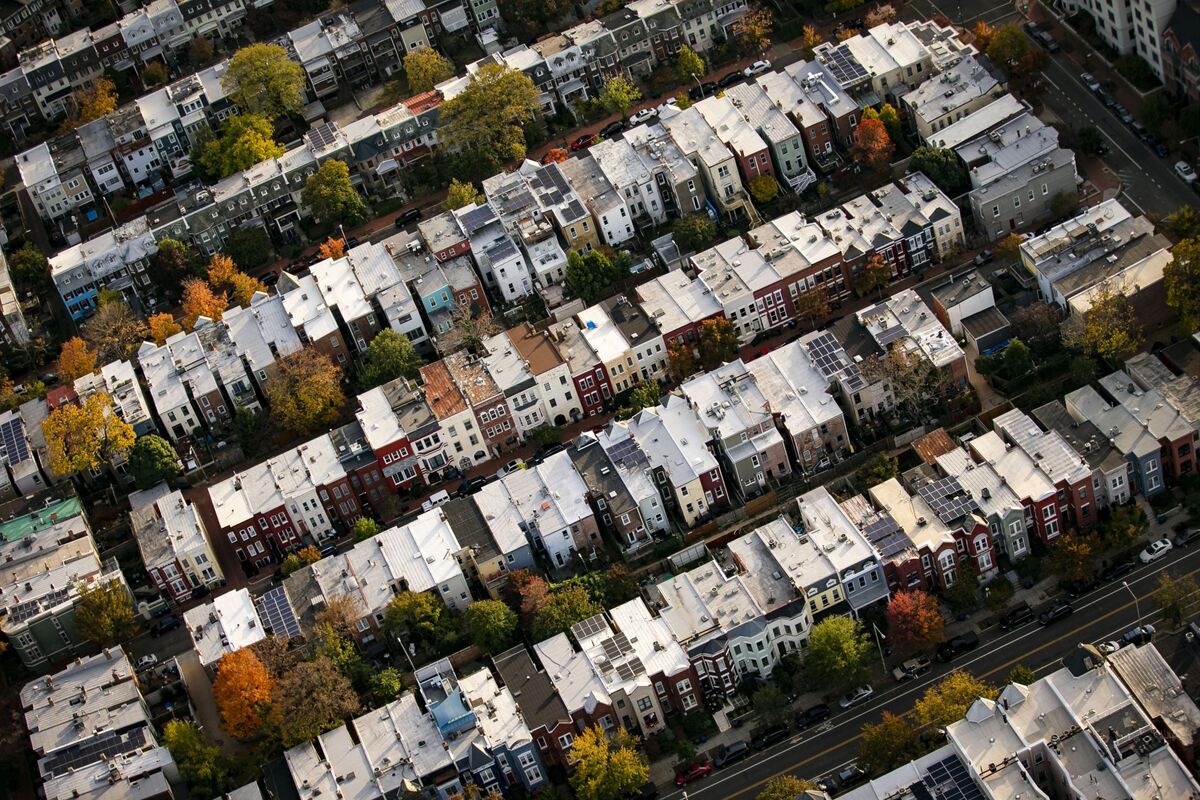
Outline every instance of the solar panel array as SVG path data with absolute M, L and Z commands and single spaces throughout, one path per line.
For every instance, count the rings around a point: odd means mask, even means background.
M 284 586 L 279 586 L 254 599 L 259 616 L 268 632 L 278 637 L 286 638 L 297 637 L 301 635 L 301 627 L 286 597 Z
M 866 80 L 869 76 L 867 72 L 844 44 L 828 51 L 823 64 L 838 83 L 843 87 Z
M 955 754 L 943 760 L 931 765 L 923 782 L 932 795 L 942 800 L 983 800 L 984 796 L 980 788 L 974 781 L 964 765 Z
M 598 614 L 582 621 L 572 626 L 572 631 L 577 641 L 593 636 L 607 629 L 607 622 L 602 614 Z
M 67 599 L 71 592 L 70 587 L 65 587 L 53 591 L 43 597 L 16 605 L 10 612 L 10 621 L 18 623 L 37 615 L 42 609 L 55 607 Z
M 863 533 L 879 553 L 884 560 L 913 547 L 912 541 L 905 532 L 890 515 L 884 512 L 879 512 L 864 526 Z
M 486 203 L 463 214 L 460 218 L 463 225 L 466 229 L 468 234 L 476 232 L 497 219 L 494 211 L 490 205 Z
M 829 331 L 823 331 L 809 341 L 806 347 L 815 364 L 825 377 L 839 376 L 847 391 L 856 392 L 867 386 L 860 373 L 850 360 L 843 347 Z
M 895 324 L 881 329 L 876 342 L 881 346 L 885 346 L 903 337 L 908 333 L 904 326 L 899 324 Z
M 336 125 L 332 123 L 326 123 L 313 128 L 309 134 L 310 140 L 312 144 L 316 149 L 321 150 L 336 143 L 337 139 L 338 129 Z
M 51 775 L 57 777 L 73 769 L 77 769 L 132 752 L 142 747 L 146 742 L 146 728 L 142 726 L 123 733 L 108 731 L 66 748 L 47 757 L 44 768 Z
M 3 423 L 0 427 L 0 453 L 8 464 L 15 464 L 28 459 L 30 455 L 27 442 L 25 438 L 23 424 L 21 418 L 14 418 Z
M 617 665 L 616 669 L 619 677 L 624 681 L 628 681 L 646 673 L 644 665 L 638 657 L 633 657 L 628 661 Z
M 648 462 L 647 456 L 631 436 L 614 445 L 608 452 L 610 460 L 626 468 L 633 469 Z
M 615 659 L 620 658 L 632 652 L 632 648 L 627 636 L 623 633 L 619 633 L 604 640 L 601 644 L 606 656 L 611 659 Z
M 580 201 L 573 199 L 568 204 L 564 212 L 567 219 L 572 220 L 578 219 L 584 216 L 585 212 L 583 206 Z
M 970 514 L 978 512 L 979 508 L 975 501 L 963 488 L 956 477 L 948 476 L 919 488 L 918 494 L 928 503 L 943 522 L 950 524 Z

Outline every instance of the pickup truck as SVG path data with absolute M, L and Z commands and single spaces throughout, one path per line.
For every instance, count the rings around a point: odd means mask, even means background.
M 931 668 L 932 664 L 931 660 L 926 656 L 921 655 L 907 660 L 893 669 L 893 676 L 897 682 L 902 682 L 917 677 L 926 672 Z

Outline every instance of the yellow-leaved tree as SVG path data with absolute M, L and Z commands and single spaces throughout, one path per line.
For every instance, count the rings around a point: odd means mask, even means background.
M 123 458 L 136 441 L 136 435 L 132 427 L 113 412 L 110 396 L 100 391 L 88 397 L 78 405 L 67 403 L 53 410 L 41 425 L 49 448 L 49 468 L 57 475 L 71 475 L 82 471 L 95 469 L 114 458 Z
M 930 726 L 943 727 L 961 718 L 976 700 L 985 697 L 993 700 L 998 692 L 995 688 L 965 671 L 955 671 L 927 690 L 924 696 L 915 702 L 914 711 L 916 720 L 920 727 Z
M 58 361 L 58 373 L 62 380 L 72 382 L 76 379 L 94 371 L 96 364 L 96 355 L 81 337 L 73 337 L 65 342 L 61 349 Z
M 258 733 L 270 705 L 275 680 L 252 649 L 242 648 L 222 656 L 217 665 L 217 673 L 213 685 L 214 696 L 225 731 L 236 738 L 246 738 Z
M 575 765 L 570 781 L 578 800 L 615 800 L 628 796 L 645 784 L 649 777 L 649 768 L 646 756 L 636 749 L 636 740 L 622 729 L 612 738 L 597 725 L 587 729 L 577 737 L 569 755 Z
M 272 412 L 277 420 L 284 428 L 297 433 L 309 433 L 332 424 L 336 419 L 345 400 L 341 385 L 342 372 L 329 357 L 311 347 L 306 347 L 278 360 L 279 369 L 267 379 L 265 390 Z

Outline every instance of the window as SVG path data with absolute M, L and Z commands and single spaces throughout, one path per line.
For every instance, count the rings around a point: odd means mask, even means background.
M 573 734 L 568 732 L 559 736 L 558 739 L 560 745 L 563 749 L 567 749 L 571 747 L 573 743 Z
M 648 697 L 642 697 L 637 702 L 637 704 L 639 711 L 644 712 L 649 711 L 653 706 L 653 701 Z

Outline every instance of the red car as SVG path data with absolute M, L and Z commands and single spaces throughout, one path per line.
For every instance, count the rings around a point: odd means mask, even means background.
M 710 763 L 697 763 L 688 767 L 676 775 L 675 782 L 677 786 L 682 786 L 708 776 L 712 773 L 712 767 Z
M 577 151 L 586 148 L 595 142 L 596 138 L 596 134 L 584 134 L 579 137 L 570 144 L 570 151 Z

